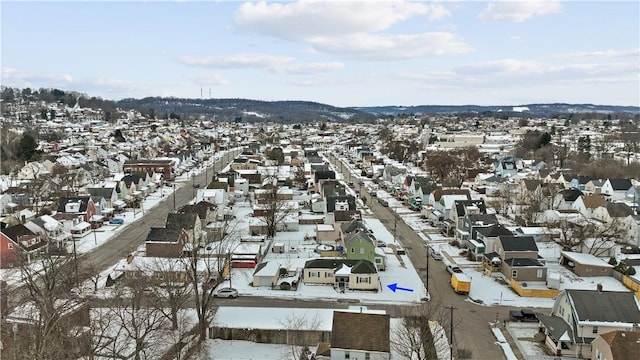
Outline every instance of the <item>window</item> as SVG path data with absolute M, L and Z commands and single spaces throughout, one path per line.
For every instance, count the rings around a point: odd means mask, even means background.
M 360 254 L 364 254 L 365 252 L 365 248 L 361 247 L 360 250 Z
M 345 353 L 345 357 L 343 358 L 347 359 L 350 359 L 350 354 L 347 350 Z
M 356 280 L 357 283 L 365 283 L 370 284 L 371 282 L 371 278 L 369 277 L 357 277 Z
M 593 334 L 597 334 L 598 332 L 598 326 L 593 326 L 592 328 L 592 332 Z
M 8 249 L 13 249 L 14 245 L 13 247 L 13 243 L 8 243 Z
M 370 353 L 366 352 L 368 353 L 365 353 L 365 360 L 370 360 Z
M 350 251 L 352 254 L 355 254 L 355 248 L 351 248 Z
M 537 278 L 542 278 L 543 276 L 543 271 L 542 269 L 538 269 L 537 272 Z
M 596 360 L 602 360 L 602 354 L 600 350 L 596 348 Z
M 517 270 L 512 270 L 512 278 L 515 278 L 513 279 L 517 278 Z
M 333 275 L 331 272 L 325 272 L 325 278 L 329 278 L 334 276 Z

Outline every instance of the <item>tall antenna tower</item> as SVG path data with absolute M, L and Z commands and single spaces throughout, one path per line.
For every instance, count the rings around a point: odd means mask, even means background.
M 202 85 L 200 90 L 201 96 L 201 100 L 203 97 L 203 92 Z
M 209 98 L 211 98 L 211 88 L 209 88 Z

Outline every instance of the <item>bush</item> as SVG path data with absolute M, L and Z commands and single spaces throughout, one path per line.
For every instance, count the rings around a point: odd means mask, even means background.
M 623 261 L 622 260 L 619 264 L 614 267 L 614 271 L 615 270 L 625 275 L 634 275 L 636 274 L 636 270 L 631 266 L 627 264 Z

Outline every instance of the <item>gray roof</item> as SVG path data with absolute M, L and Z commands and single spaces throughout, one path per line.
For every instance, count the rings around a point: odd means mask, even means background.
M 588 290 L 566 290 L 576 312 L 577 320 L 582 321 L 616 322 L 627 323 L 640 323 L 640 312 L 633 292 L 623 292 Z
M 624 190 L 624 191 L 628 190 L 632 187 L 632 183 L 627 179 L 608 179 L 614 191 L 615 190 Z
M 556 316 L 548 315 L 540 313 L 536 313 L 538 320 L 544 324 L 546 328 L 550 331 L 551 335 L 555 340 L 559 340 L 566 331 L 572 340 L 574 339 L 572 328 L 561 318 Z
M 532 236 L 500 236 L 499 239 L 501 243 L 504 250 L 507 251 L 538 251 L 538 249 L 534 239 Z
M 541 262 L 535 259 L 525 258 L 513 258 L 503 261 L 511 267 L 537 267 L 544 266 Z

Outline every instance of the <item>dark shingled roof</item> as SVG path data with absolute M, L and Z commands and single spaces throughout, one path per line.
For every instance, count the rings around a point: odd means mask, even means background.
M 534 239 L 532 236 L 500 236 L 499 238 L 503 248 L 506 251 L 538 251 L 538 249 Z
M 65 208 L 66 204 L 80 202 L 80 205 L 78 213 L 83 213 L 87 211 L 87 206 L 90 199 L 90 197 L 88 196 L 82 196 L 80 197 L 61 197 L 59 200 L 59 205 L 57 211 L 60 212 L 64 213 L 66 209 Z
M 486 207 L 485 203 L 483 199 L 478 199 L 480 200 L 456 200 L 455 199 L 454 204 L 456 208 L 456 213 L 460 216 L 464 216 L 466 213 L 466 208 L 472 206 L 477 206 L 481 214 L 486 214 Z
M 605 206 L 608 212 L 611 217 L 622 218 L 626 217 L 630 215 L 633 215 L 633 209 L 626 204 L 624 203 L 620 203 L 606 202 Z
M 304 268 L 313 268 L 336 269 L 342 267 L 343 264 L 352 267 L 351 272 L 355 274 L 373 274 L 377 273 L 376 269 L 373 263 L 367 260 L 347 259 L 330 259 L 321 258 L 319 259 L 312 259 L 305 262 Z
M 493 224 L 492 226 L 486 227 L 477 228 L 477 230 L 476 231 L 480 233 L 486 237 L 510 236 L 514 234 L 509 230 L 507 229 L 502 225 L 500 224 Z
M 508 264 L 511 267 L 524 267 L 533 266 L 537 267 L 544 266 L 541 262 L 535 259 L 525 258 L 512 258 L 504 261 L 504 263 Z
M 162 228 L 156 227 L 151 227 L 145 241 L 152 242 L 167 242 L 174 243 L 178 242 L 179 238 L 180 231 L 173 229 Z
M 390 352 L 390 315 L 386 314 L 376 314 L 352 312 L 346 312 L 334 311 L 331 340 L 331 344 L 332 348 L 388 353 Z
M 115 187 L 102 187 L 100 188 L 87 188 L 87 192 L 92 196 L 97 197 L 102 197 L 106 199 L 111 199 L 112 195 L 115 191 Z
M 582 321 L 616 322 L 627 323 L 640 323 L 640 312 L 633 292 L 598 291 L 596 290 L 566 290 L 576 312 L 577 320 Z
M 30 239 L 38 235 L 36 234 L 22 224 L 18 224 L 1 229 L 1 232 L 24 250 L 29 251 L 43 246 L 46 242 L 41 240 L 36 243 L 28 247 L 26 247 L 20 242 L 20 238 L 24 236 Z
M 190 230 L 195 227 L 196 220 L 199 216 L 195 213 L 168 213 L 165 226 L 169 229 L 181 229 Z
M 583 194 L 580 190 L 573 188 L 569 189 L 565 189 L 560 192 L 562 195 L 564 200 L 566 201 L 570 201 L 572 202 L 578 199 Z
M 624 191 L 629 190 L 632 186 L 630 180 L 626 179 L 608 179 L 614 191 L 615 190 L 620 191 Z

